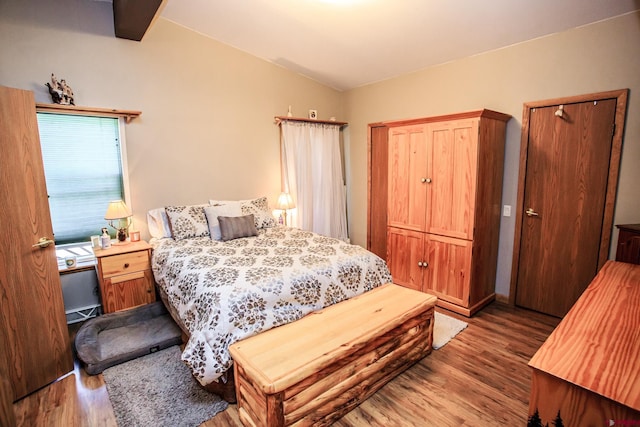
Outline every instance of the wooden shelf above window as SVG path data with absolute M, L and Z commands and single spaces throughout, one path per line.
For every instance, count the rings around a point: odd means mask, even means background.
M 276 116 L 275 121 L 278 126 L 281 122 L 288 121 L 294 121 L 299 122 L 316 123 L 334 125 L 343 126 L 348 125 L 348 122 L 335 121 L 329 120 L 320 120 L 316 119 L 300 118 L 284 116 Z
M 70 105 L 36 103 L 36 111 L 46 113 L 70 114 L 81 115 L 90 115 L 102 117 L 123 117 L 128 124 L 133 119 L 141 115 L 141 111 L 127 110 L 123 110 L 103 108 L 85 107 Z

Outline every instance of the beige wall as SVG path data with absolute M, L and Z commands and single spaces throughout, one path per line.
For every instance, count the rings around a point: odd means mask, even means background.
M 595 24 L 434 67 L 386 81 L 352 90 L 345 94 L 345 112 L 350 124 L 347 137 L 347 148 L 350 224 L 352 242 L 366 245 L 367 203 L 367 124 L 380 121 L 431 116 L 487 108 L 510 114 L 514 118 L 508 123 L 503 194 L 503 204 L 516 205 L 520 139 L 523 103 L 533 101 L 626 88 L 631 89 L 630 94 L 614 224 L 640 222 L 640 101 L 636 94 L 640 89 L 640 12 Z M 509 292 L 515 222 L 515 217 L 502 217 L 496 292 L 507 296 Z M 614 245 L 617 240 L 617 233 L 614 229 Z
M 308 109 L 317 109 L 321 119 L 333 116 L 350 122 L 344 132 L 350 235 L 355 244 L 366 245 L 367 124 L 379 121 L 421 117 L 487 108 L 513 115 L 508 127 L 503 202 L 514 207 L 516 200 L 522 107 L 524 102 L 624 88 L 631 89 L 614 223 L 640 223 L 640 167 L 640 102 L 634 93 L 640 88 L 640 13 L 633 14 L 480 55 L 474 56 L 343 93 L 335 91 L 289 71 L 202 36 L 163 19 L 158 20 L 140 43 L 114 38 L 111 3 L 85 0 L 46 0 L 10 1 L 0 3 L 0 84 L 35 91 L 37 102 L 51 102 L 44 85 L 52 72 L 71 83 L 79 105 L 140 110 L 143 114 L 126 127 L 132 205 L 136 223 L 146 234 L 144 213 L 149 209 L 170 204 L 205 202 L 208 198 L 248 198 L 265 194 L 273 204 L 280 190 L 279 133 L 272 116 L 285 114 L 291 104 L 295 116 L 305 116 Z M 496 291 L 508 295 L 515 217 L 502 218 Z
M 146 235 L 145 213 L 148 209 L 173 204 L 205 203 L 209 198 L 238 199 L 267 195 L 273 206 L 280 191 L 279 131 L 273 120 L 275 115 L 286 115 L 288 105 L 292 106 L 294 115 L 306 116 L 309 109 L 317 109 L 320 118 L 343 117 L 341 93 L 299 75 L 198 34 L 164 19 L 159 19 L 140 42 L 114 38 L 111 4 L 107 2 L 79 0 L 0 1 L 0 84 L 34 91 L 37 102 L 51 102 L 45 83 L 52 72 L 72 85 L 78 105 L 97 107 L 140 110 L 143 114 L 126 126 L 128 164 L 134 220 Z

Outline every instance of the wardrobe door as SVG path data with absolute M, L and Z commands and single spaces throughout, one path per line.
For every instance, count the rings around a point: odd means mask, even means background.
M 420 291 L 422 291 L 423 275 L 424 247 L 424 233 L 397 228 L 389 227 L 387 240 L 388 246 L 387 263 L 391 272 L 393 281 L 396 284 Z
M 419 125 L 390 128 L 389 133 L 389 175 L 388 198 L 388 225 L 418 231 L 423 231 L 425 227 L 426 209 L 426 178 L 428 157 L 427 152 L 426 129 L 424 124 Z
M 53 239 L 33 93 L 0 86 L 0 194 L 0 224 L 3 234 L 3 242 L 0 246 L 0 359 L 5 360 L 13 400 L 17 400 L 55 380 L 72 369 L 73 365 L 54 244 L 38 243 L 40 239 L 48 240 Z
M 476 186 L 478 135 L 478 119 L 466 119 L 437 123 L 433 123 L 428 126 L 428 135 L 431 160 L 427 187 L 428 209 L 426 232 L 463 239 L 471 240 L 473 236 Z
M 428 264 L 424 271 L 424 291 L 435 295 L 440 299 L 465 308 L 469 308 L 470 278 L 471 274 L 472 242 L 465 240 L 451 238 L 444 236 L 425 234 L 425 258 Z

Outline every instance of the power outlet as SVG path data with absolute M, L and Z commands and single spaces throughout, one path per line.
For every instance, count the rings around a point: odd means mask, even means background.
M 512 216 L 511 215 L 511 206 L 509 205 L 504 205 L 503 208 L 503 216 L 508 217 Z

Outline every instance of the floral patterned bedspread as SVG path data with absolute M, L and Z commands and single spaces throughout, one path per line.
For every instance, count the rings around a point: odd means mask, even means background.
M 340 240 L 289 227 L 259 229 L 259 236 L 221 242 L 204 237 L 181 240 L 161 239 L 154 242 L 152 265 L 156 282 L 166 294 L 169 303 L 190 333 L 182 358 L 203 386 L 215 380 L 233 364 L 227 347 L 239 340 L 280 325 L 292 322 L 311 312 L 360 294 L 392 280 L 385 261 L 359 246 L 348 244 Z

